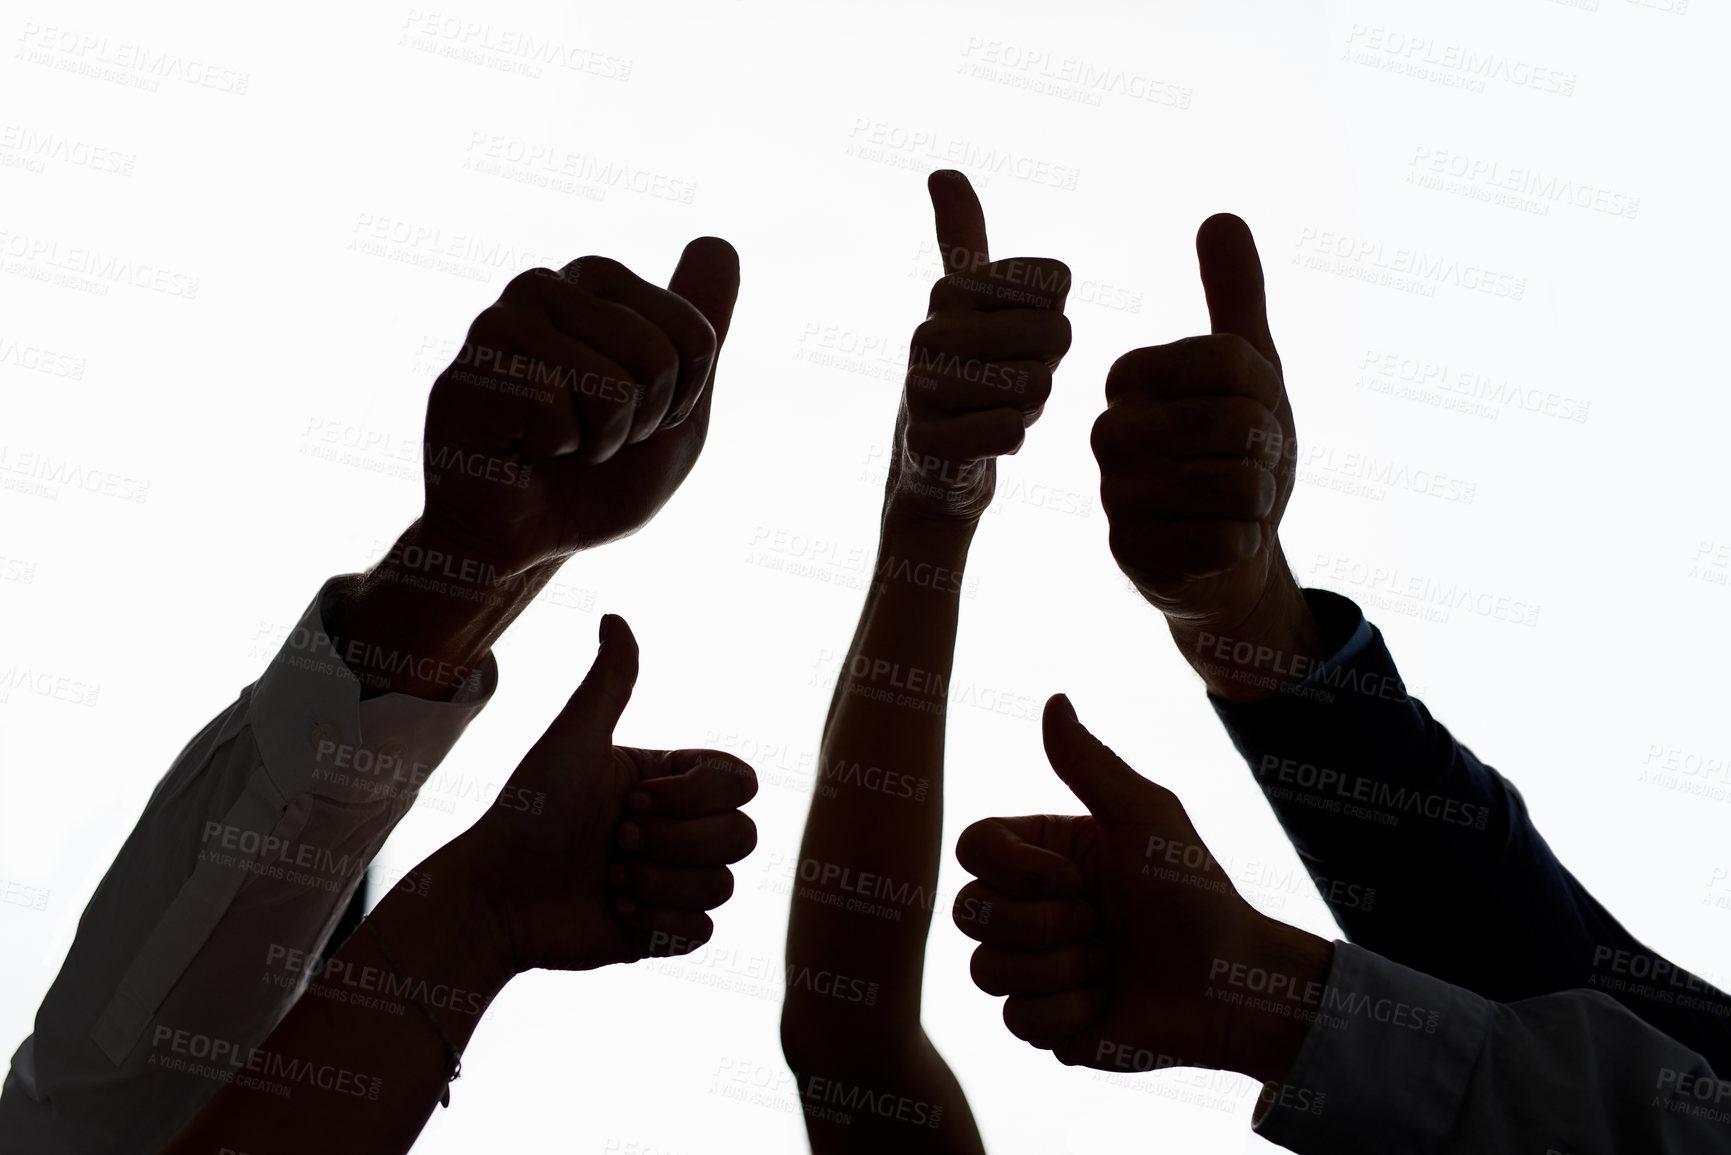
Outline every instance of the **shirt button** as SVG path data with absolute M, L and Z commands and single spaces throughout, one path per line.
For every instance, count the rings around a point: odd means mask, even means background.
M 343 743 L 343 734 L 341 728 L 333 723 L 326 722 L 315 725 L 309 733 L 309 743 L 315 754 L 319 754 L 325 743 L 340 747 Z

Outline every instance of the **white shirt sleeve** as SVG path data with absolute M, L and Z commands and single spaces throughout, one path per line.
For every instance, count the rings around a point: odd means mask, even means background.
M 82 914 L 72 947 L 38 1010 L 33 1034 L 17 1049 L 0 1095 L 0 1154 L 101 1155 L 155 1151 L 182 1128 L 281 1020 L 307 983 L 312 965 L 371 861 L 426 779 L 495 691 L 498 670 L 490 653 L 449 703 L 392 693 L 361 701 L 360 684 L 331 647 L 320 610 L 327 583 L 261 678 L 189 743 L 157 785 L 142 815 Z
M 1598 991 L 1574 990 L 1502 1005 L 1344 942 L 1336 942 L 1333 966 L 1309 1033 L 1285 1085 L 1266 1088 L 1255 1127 L 1260 1136 L 1303 1155 L 1698 1155 L 1731 1154 L 1731 1081 L 1718 1079 L 1705 1060 Z

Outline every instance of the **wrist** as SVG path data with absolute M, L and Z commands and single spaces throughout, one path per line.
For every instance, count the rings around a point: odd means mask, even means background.
M 1304 681 L 1328 658 L 1323 632 L 1281 551 L 1277 550 L 1270 564 L 1268 577 L 1255 603 L 1245 611 L 1193 619 L 1167 614 L 1168 629 L 1181 653 L 1215 696 L 1241 704 L 1265 699 Z
M 924 508 L 920 502 L 886 500 L 871 585 L 875 597 L 890 594 L 917 596 L 932 594 L 953 601 L 963 596 L 966 560 L 978 525 L 977 519 L 956 519 Z
M 386 556 L 365 573 L 336 584 L 323 612 L 334 649 L 362 684 L 362 698 L 397 692 L 433 700 L 448 700 L 478 672 L 494 642 L 557 570 L 557 563 L 544 563 L 521 574 L 501 577 L 497 571 L 441 541 L 418 521 L 398 538 Z
M 486 992 L 488 1001 L 525 967 L 520 964 L 500 911 L 496 888 L 487 869 L 487 858 L 468 838 L 467 831 L 424 860 L 419 869 L 428 879 L 427 900 L 433 902 L 441 928 L 458 953 L 453 966 L 473 984 L 473 989 Z
M 989 457 L 955 462 L 929 454 L 916 454 L 907 447 L 908 407 L 904 394 L 891 440 L 891 456 L 885 480 L 885 513 L 893 506 L 909 517 L 920 517 L 930 521 L 975 526 L 989 505 L 995 489 L 995 458 Z
M 1333 959 L 1333 942 L 1257 913 L 1255 927 L 1243 948 L 1234 952 L 1234 963 L 1242 962 L 1248 974 L 1266 976 L 1269 994 L 1259 1005 L 1236 1004 L 1231 1008 L 1226 1032 L 1227 1050 L 1224 1066 L 1266 1083 L 1286 1082 L 1321 1007 Z
M 969 544 L 978 528 L 980 517 L 976 514 L 957 514 L 933 508 L 930 504 L 904 491 L 892 490 L 886 494 L 882 515 L 882 527 L 886 535 L 892 533 L 912 541 L 941 546 Z

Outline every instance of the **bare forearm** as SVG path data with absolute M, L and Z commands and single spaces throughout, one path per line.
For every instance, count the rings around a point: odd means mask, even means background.
M 233 1149 L 264 1155 L 312 1150 L 356 1153 L 407 1152 L 445 1090 L 452 1048 L 460 1055 L 482 1014 L 510 977 L 485 907 L 454 844 L 429 857 L 417 870 L 428 880 L 426 895 L 400 890 L 388 894 L 346 942 L 267 1039 L 245 1057 L 226 1086 L 162 1154 L 183 1155 Z
M 959 593 L 936 593 L 897 576 L 903 561 L 955 571 L 957 589 L 972 527 L 931 532 L 903 526 L 887 513 L 878 570 L 837 684 L 820 754 L 820 772 L 804 834 L 789 930 L 782 1039 L 799 1091 L 811 1148 L 819 1155 L 872 1155 L 890 1149 L 916 1155 L 981 1155 L 984 1148 L 965 1093 L 920 1024 L 924 959 L 941 856 L 944 714 L 957 625 Z M 894 1108 L 880 1115 L 826 1108 L 839 1099 L 856 1102 L 863 1096 Z M 854 905 L 830 905 L 851 891 L 861 900 Z M 822 885 L 827 872 L 842 872 L 835 885 Z M 905 684 L 885 690 L 879 684 L 888 677 Z
M 920 982 L 941 854 L 945 709 L 958 620 L 962 571 L 974 523 L 938 521 L 907 512 L 892 501 L 886 508 L 877 567 L 852 645 L 842 665 L 820 753 L 818 777 L 804 835 L 789 932 L 788 1014 L 794 1018 L 858 1020 L 858 1030 L 880 1033 L 892 1047 L 917 1035 Z M 822 996 L 801 980 L 825 972 L 859 980 L 874 995 L 871 1005 Z

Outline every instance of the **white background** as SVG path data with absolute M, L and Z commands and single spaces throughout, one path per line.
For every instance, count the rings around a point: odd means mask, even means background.
M 1110 362 L 1128 349 L 1207 330 L 1191 238 L 1209 212 L 1235 210 L 1257 233 L 1303 450 L 1284 538 L 1300 579 L 1356 597 L 1386 634 L 1410 685 L 1476 752 L 1514 778 L 1557 853 L 1638 937 L 1724 986 L 1731 935 L 1731 748 L 1722 701 L 1731 553 L 1726 497 L 1724 6 L 1680 0 L 1287 3 L 554 5 L 518 1 L 447 8 L 311 3 L 238 15 L 232 5 L 7 4 L 0 90 L 0 511 L 0 1046 L 10 1055 L 69 944 L 82 906 L 178 748 L 253 678 L 326 576 L 365 568 L 419 509 L 418 441 L 427 388 L 473 317 L 519 269 L 599 251 L 661 281 L 690 236 L 725 235 L 742 253 L 743 283 L 703 461 L 665 513 L 636 538 L 578 558 L 498 646 L 502 686 L 381 856 L 388 879 L 472 822 L 481 804 L 436 783 L 501 783 L 589 665 L 599 613 L 622 612 L 640 637 L 644 672 L 618 736 L 632 745 L 725 745 L 759 766 L 759 842 L 710 947 L 689 961 L 517 979 L 476 1034 L 451 1111 L 437 1111 L 417 1150 L 801 1151 L 805 1140 L 775 1035 L 786 898 L 835 658 L 853 632 L 906 345 L 937 267 L 923 176 L 947 164 L 975 175 L 997 255 L 1057 255 L 1075 271 L 1073 350 L 973 549 L 952 690 L 946 840 L 983 815 L 1079 809 L 1043 762 L 1035 719 L 1057 689 L 1129 762 L 1175 789 L 1246 894 L 1267 912 L 1326 934 L 1333 925 L 1163 627 L 1113 567 L 1087 437 Z M 1113 1082 L 1021 1045 L 966 975 L 967 942 L 941 912 L 932 931 L 925 1024 L 965 1085 L 991 1152 L 1265 1149 L 1248 1131 L 1249 1081 L 1191 1071 Z M 46 456 L 142 501 L 26 475 L 19 454 Z M 964 878 L 946 853 L 945 901 Z

